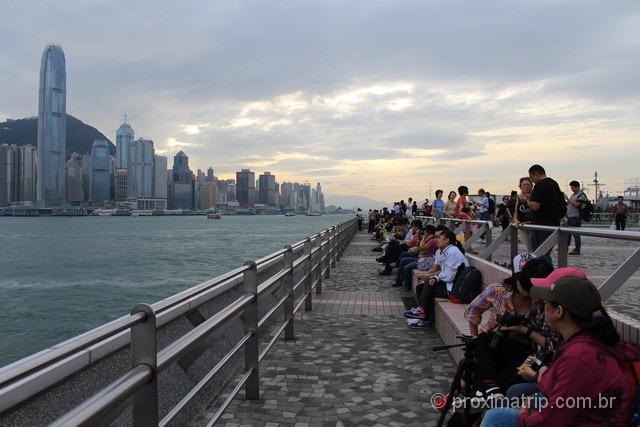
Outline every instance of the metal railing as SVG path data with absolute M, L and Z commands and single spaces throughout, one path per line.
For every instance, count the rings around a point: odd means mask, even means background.
M 323 278 L 329 278 L 331 272 L 357 230 L 357 221 L 349 220 L 255 261 L 248 261 L 241 267 L 152 305 L 141 304 L 134 307 L 130 314 L 41 352 L 0 369 L 0 414 L 25 402 L 37 394 L 73 375 L 101 358 L 130 343 L 131 369 L 79 405 L 56 420 L 53 426 L 82 425 L 108 425 L 131 405 L 133 426 L 166 425 L 173 421 L 216 374 L 240 353 L 244 352 L 244 365 L 235 386 L 228 394 L 207 425 L 213 425 L 244 386 L 247 399 L 259 399 L 259 364 L 284 331 L 285 340 L 295 339 L 294 315 L 304 303 L 306 312 L 313 309 L 312 292 L 321 293 Z M 243 335 L 206 375 L 175 405 L 161 419 L 158 407 L 158 375 L 230 321 L 241 316 L 244 327 Z M 159 351 L 156 340 L 158 328 L 184 314 L 192 311 L 233 288 L 241 289 L 240 295 L 229 304 Z M 259 331 L 282 308 L 285 320 L 277 326 L 274 335 L 260 352 Z M 285 293 L 266 314 L 259 318 L 258 303 L 262 296 L 283 289 Z M 268 270 L 282 266 L 274 274 Z M 268 277 L 259 277 L 262 272 L 269 273 Z M 302 296 L 296 301 L 297 294 Z
M 533 256 L 541 256 L 548 253 L 557 245 L 557 267 L 564 267 L 568 266 L 569 240 L 569 235 L 576 235 L 603 238 L 622 241 L 631 241 L 640 243 L 640 232 L 632 231 L 619 231 L 585 227 L 569 227 L 563 226 L 559 227 L 525 224 L 520 227 L 529 232 L 537 231 L 547 233 L 548 237 L 533 251 Z M 490 261 L 498 248 L 508 240 L 510 244 L 510 261 L 519 253 L 518 243 L 518 229 L 514 224 L 510 224 L 494 241 L 491 236 L 491 230 L 494 226 L 487 221 L 469 221 L 446 218 L 439 219 L 432 217 L 420 217 L 428 224 L 436 225 L 442 223 L 449 224 L 456 234 L 470 230 L 474 227 L 478 228 L 469 236 L 465 236 L 464 246 L 466 250 L 485 233 L 485 248 L 476 255 L 480 258 Z M 627 259 L 623 261 L 609 277 L 598 287 L 603 300 L 607 299 L 629 279 L 634 273 L 640 269 L 640 246 Z

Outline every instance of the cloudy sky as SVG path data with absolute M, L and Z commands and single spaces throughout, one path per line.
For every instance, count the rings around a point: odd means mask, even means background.
M 67 111 L 104 132 L 115 141 L 115 132 L 125 111 L 138 136 L 154 139 L 157 150 L 170 157 L 181 149 L 189 155 L 192 169 L 213 166 L 218 176 L 231 177 L 241 166 L 274 173 L 283 180 L 320 181 L 327 194 L 360 195 L 386 201 L 427 196 L 428 189 L 450 189 L 462 183 L 503 193 L 511 190 L 532 163 L 540 163 L 563 184 L 574 178 L 588 183 L 596 169 L 610 191 L 622 190 L 625 179 L 640 176 L 640 4 L 637 0 L 601 1 L 298 1 L 79 1 L 4 1 L 0 2 L 0 77 L 0 120 L 36 115 L 40 56 L 47 43 L 59 43 L 67 58 Z

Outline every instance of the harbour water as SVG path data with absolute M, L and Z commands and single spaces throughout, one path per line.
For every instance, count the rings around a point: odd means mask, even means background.
M 321 217 L 247 216 L 226 216 L 221 220 L 209 220 L 201 216 L 179 217 L 150 217 L 0 218 L 0 349 L 0 367 L 125 314 L 138 302 L 153 303 L 239 266 L 246 260 L 259 258 L 349 218 L 344 215 L 326 215 Z

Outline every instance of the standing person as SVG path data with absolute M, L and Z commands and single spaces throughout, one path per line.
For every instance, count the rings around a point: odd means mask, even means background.
M 551 178 L 546 176 L 546 172 L 544 168 L 537 164 L 533 164 L 529 169 L 529 176 L 531 180 L 535 185 L 533 189 L 527 205 L 533 213 L 532 224 L 548 226 L 559 227 L 561 219 L 566 215 L 566 204 L 562 193 L 557 182 Z M 543 231 L 535 230 L 530 233 L 531 237 L 531 248 L 534 252 L 552 233 L 551 231 Z M 546 255 L 551 263 L 550 251 Z
M 368 233 L 372 233 L 376 224 L 376 212 L 375 212 L 371 209 L 369 209 L 368 220 Z
M 459 196 L 456 202 L 455 207 L 455 218 L 462 219 L 462 208 L 467 207 L 467 198 L 469 191 L 467 186 L 458 186 L 458 194 Z
M 514 223 L 518 230 L 518 234 L 519 238 L 525 245 L 527 252 L 532 252 L 531 247 L 531 239 L 528 231 L 520 227 L 523 224 L 527 224 L 531 223 L 534 214 L 528 204 L 533 188 L 533 183 L 529 177 L 522 177 L 519 181 L 520 194 L 515 199 L 514 219 Z
M 456 194 L 458 194 L 454 191 L 450 191 L 448 195 L 448 199 L 445 203 L 444 212 L 444 216 L 447 218 L 455 218 L 456 200 L 455 202 Z
M 614 218 L 615 222 L 616 230 L 625 230 L 626 225 L 626 221 L 628 214 L 628 206 L 624 202 L 624 196 L 618 196 L 618 203 L 614 207 Z
M 568 221 L 567 225 L 570 227 L 580 227 L 582 222 L 580 210 L 584 209 L 587 198 L 583 191 L 581 191 L 579 182 L 574 180 L 569 183 L 572 193 L 569 198 L 565 197 L 567 204 L 567 217 Z M 575 243 L 575 247 L 573 251 L 569 252 L 570 255 L 580 255 L 581 247 L 581 236 L 578 234 L 573 235 L 569 234 L 568 239 L 568 246 L 570 245 L 572 236 L 574 237 Z
M 407 206 L 403 199 L 399 202 L 400 208 L 400 215 L 405 216 L 406 216 Z
M 478 219 L 483 221 L 487 221 L 491 220 L 491 213 L 489 209 L 489 199 L 484 189 L 480 188 L 477 193 L 481 201 L 476 202 L 477 210 L 477 214 Z
M 437 220 L 441 219 L 444 215 L 445 205 L 444 201 L 442 200 L 443 192 L 442 190 L 438 190 L 434 193 L 436 198 L 433 202 L 432 205 L 432 214 Z
M 358 223 L 358 227 L 359 231 L 362 231 L 363 227 L 363 214 L 361 208 L 358 208 L 356 212 L 356 218 Z
M 417 203 L 414 199 L 411 209 L 412 209 L 412 216 L 417 216 L 418 212 L 418 208 Z
M 512 219 L 512 216 L 509 207 L 509 203 L 510 197 L 505 195 L 502 199 L 501 203 L 498 204 L 497 209 L 496 217 L 500 222 L 503 232 L 508 226 Z

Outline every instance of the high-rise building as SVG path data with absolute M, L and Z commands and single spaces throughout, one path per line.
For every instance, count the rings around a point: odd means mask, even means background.
M 74 151 L 71 155 L 65 166 L 65 198 L 67 202 L 72 205 L 79 205 L 83 203 L 84 199 L 82 184 L 82 156 Z
M 276 206 L 276 188 L 275 175 L 273 175 L 269 172 L 265 172 L 259 176 L 259 185 L 258 196 L 259 203 L 263 204 L 267 206 Z
M 125 120 L 116 131 L 116 169 L 126 169 L 128 166 L 129 146 L 133 143 L 134 139 L 134 131 L 132 127 L 126 122 L 126 115 Z
M 206 210 L 211 209 L 211 208 L 215 209 L 217 204 L 218 198 L 218 192 L 217 183 L 213 182 L 205 182 L 200 185 L 199 209 Z
M 48 45 L 43 52 L 41 63 L 39 89 L 38 140 L 37 198 L 40 205 L 47 207 L 64 205 L 65 192 L 66 126 L 66 67 L 65 56 L 60 46 Z
M 153 198 L 153 180 L 154 150 L 153 141 L 141 138 L 130 143 L 129 151 L 127 172 L 128 186 L 127 191 L 129 200 L 135 200 L 139 198 Z
M 18 146 L 4 144 L 0 146 L 0 206 L 7 206 L 16 201 L 19 194 L 19 155 Z
M 103 206 L 105 202 L 110 201 L 111 189 L 110 159 L 108 142 L 103 140 L 95 140 L 92 146 L 91 155 L 90 190 L 90 201 L 93 206 Z
M 168 177 L 167 162 L 167 158 L 163 156 L 154 156 L 154 180 L 153 197 L 157 199 L 167 199 L 167 181 Z
M 214 171 L 213 167 L 209 167 L 207 170 L 207 181 L 212 183 L 215 178 Z
M 256 198 L 255 191 L 255 174 L 248 169 L 243 169 L 236 173 L 236 198 L 241 208 L 254 208 Z
M 86 203 L 89 201 L 90 193 L 90 180 L 91 158 L 91 154 L 83 154 L 82 157 L 82 180 L 83 198 L 83 202 Z
M 184 152 L 180 150 L 174 157 L 173 172 L 173 181 L 180 183 L 191 183 L 193 180 L 193 174 L 189 167 L 188 158 Z
M 128 199 L 128 169 L 124 168 L 116 169 L 115 180 L 115 198 L 116 202 L 126 202 Z

